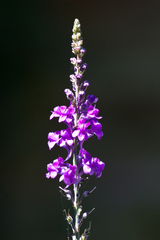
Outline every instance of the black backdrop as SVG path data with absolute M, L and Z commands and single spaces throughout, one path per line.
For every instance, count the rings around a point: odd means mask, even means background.
M 65 150 L 56 147 L 50 152 L 47 146 L 47 135 L 49 131 L 55 131 L 63 127 L 57 123 L 57 119 L 49 121 L 50 112 L 55 106 L 69 104 L 65 97 L 64 89 L 71 87 L 69 76 L 72 72 L 69 59 L 71 55 L 71 32 L 74 19 L 79 18 L 81 22 L 84 42 L 84 47 L 88 50 L 84 60 L 88 65 L 84 78 L 90 81 L 90 86 L 86 93 L 99 97 L 98 106 L 103 117 L 102 121 L 104 136 L 99 142 L 95 136 L 84 144 L 87 151 L 107 163 L 101 179 L 91 179 L 85 189 L 97 186 L 96 191 L 84 201 L 84 210 L 89 210 L 93 207 L 97 207 L 91 217 L 92 223 L 91 240 L 159 240 L 160 232 L 159 224 L 160 220 L 160 149 L 159 144 L 160 132 L 160 0 L 146 1 L 142 0 L 130 1 L 106 0 L 107 1 L 73 0 L 60 1 L 48 0 L 28 0 L 18 1 L 0 0 L 0 40 L 1 122 L 1 156 L 0 215 L 1 221 L 0 240 L 32 240 L 67 239 L 67 227 L 62 211 L 68 204 L 61 199 L 58 190 L 58 180 L 45 179 L 46 165 L 58 156 L 65 156 Z

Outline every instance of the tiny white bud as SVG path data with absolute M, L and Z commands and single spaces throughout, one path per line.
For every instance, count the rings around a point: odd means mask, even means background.
M 88 215 L 86 212 L 84 213 L 82 214 L 84 215 L 82 215 L 84 219 L 86 219 Z
M 66 194 L 66 196 L 67 200 L 71 200 L 71 195 L 70 194 Z

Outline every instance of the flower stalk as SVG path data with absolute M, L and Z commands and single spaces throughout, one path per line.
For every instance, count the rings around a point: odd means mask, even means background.
M 48 146 L 50 150 L 57 144 L 60 147 L 64 147 L 67 151 L 68 154 L 66 159 L 59 157 L 47 165 L 47 169 L 46 178 L 54 178 L 60 174 L 59 182 L 64 182 L 65 186 L 64 189 L 59 185 L 60 192 L 64 198 L 72 202 L 74 211 L 74 219 L 69 213 L 69 209 L 67 214 L 65 208 L 64 211 L 66 219 L 72 230 L 72 240 L 87 240 L 90 233 L 91 223 L 89 223 L 89 226 L 82 234 L 80 228 L 83 223 L 83 220 L 87 218 L 95 208 L 87 212 L 82 212 L 82 205 L 83 198 L 88 196 L 96 187 L 89 191 L 85 191 L 81 196 L 79 190 L 81 186 L 86 178 L 85 175 L 92 176 L 94 173 L 97 178 L 101 177 L 105 164 L 96 157 L 92 157 L 90 153 L 85 150 L 83 146 L 84 142 L 94 135 L 96 135 L 99 140 L 103 136 L 102 127 L 99 121 L 102 117 L 98 117 L 99 110 L 95 107 L 98 100 L 94 95 L 89 95 L 85 98 L 85 93 L 89 85 L 88 80 L 82 81 L 82 78 L 88 64 L 82 62 L 82 59 L 86 51 L 83 47 L 83 42 L 80 23 L 78 19 L 75 19 L 73 27 L 72 42 L 71 44 L 72 52 L 75 56 L 70 59 L 71 63 L 74 68 L 74 74 L 70 74 L 70 80 L 72 84 L 72 90 L 68 89 L 64 90 L 67 98 L 70 102 L 70 106 L 57 106 L 51 111 L 50 120 L 51 120 L 55 117 L 59 117 L 59 123 L 64 122 L 67 126 L 67 128 L 59 131 L 48 133 Z M 72 164 L 69 162 L 72 157 Z

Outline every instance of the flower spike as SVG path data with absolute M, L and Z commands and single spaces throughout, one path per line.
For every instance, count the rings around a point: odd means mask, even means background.
M 66 97 L 70 102 L 69 106 L 64 105 L 55 107 L 52 112 L 51 110 L 50 120 L 54 120 L 54 118 L 58 118 L 59 124 L 64 123 L 67 127 L 59 131 L 51 132 L 48 135 L 48 146 L 50 151 L 56 145 L 65 148 L 68 154 L 65 159 L 59 157 L 47 165 L 47 169 L 46 178 L 55 178 L 59 175 L 59 182 L 63 182 L 64 187 L 59 186 L 59 191 L 66 200 L 71 200 L 75 214 L 73 218 L 69 213 L 69 209 L 67 214 L 65 208 L 64 211 L 66 220 L 70 226 L 72 231 L 72 240 L 87 240 L 90 233 L 91 223 L 89 223 L 89 228 L 85 229 L 83 235 L 80 228 L 83 222 L 95 208 L 90 211 L 87 211 L 82 214 L 82 207 L 81 205 L 83 198 L 88 196 L 94 191 L 96 187 L 89 191 L 85 190 L 81 197 L 80 196 L 79 190 L 84 181 L 90 178 L 94 174 L 97 178 L 101 177 L 105 165 L 106 164 L 96 157 L 92 157 L 90 153 L 83 148 L 83 143 L 96 134 L 99 141 L 103 135 L 101 123 L 98 121 L 102 118 L 99 114 L 99 110 L 96 106 L 98 98 L 91 94 L 91 95 L 86 96 L 86 92 L 89 85 L 89 80 L 82 80 L 88 63 L 83 63 L 83 57 L 87 50 L 83 48 L 83 43 L 80 20 L 75 19 L 72 31 L 72 43 L 71 41 L 72 52 L 74 56 L 70 58 L 70 61 L 73 66 L 74 72 L 69 76 L 72 85 L 72 89 L 67 88 L 64 90 Z

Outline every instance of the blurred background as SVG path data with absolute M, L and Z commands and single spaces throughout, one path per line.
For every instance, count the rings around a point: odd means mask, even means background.
M 0 240 L 58 240 L 67 239 L 70 233 L 63 215 L 63 209 L 72 207 L 61 198 L 58 189 L 58 178 L 54 180 L 45 178 L 46 165 L 51 162 L 59 156 L 66 156 L 66 151 L 57 147 L 49 151 L 47 145 L 47 138 L 48 132 L 63 129 L 63 124 L 58 124 L 56 119 L 49 121 L 50 112 L 56 105 L 69 105 L 64 93 L 64 89 L 72 87 L 68 77 L 73 71 L 69 60 L 72 55 L 70 46 L 73 22 L 76 17 L 80 19 L 84 43 L 87 53 L 83 59 L 88 65 L 83 79 L 91 82 L 86 94 L 93 94 L 99 98 L 97 105 L 101 114 L 104 136 L 99 142 L 95 136 L 85 143 L 85 148 L 94 156 L 105 162 L 106 166 L 100 179 L 93 178 L 84 186 L 83 190 L 89 190 L 96 185 L 98 187 L 89 197 L 84 200 L 84 211 L 97 208 L 91 215 L 92 227 L 90 239 L 95 240 L 160 240 L 160 234 L 160 106 L 160 0 L 147 1 L 141 0 L 129 1 L 109 0 L 103 1 L 75 0 L 28 0 L 18 1 L 0 0 L 0 72 L 1 123 L 0 168 L 1 172 L 0 193 Z M 88 224 L 86 219 L 84 226 Z

